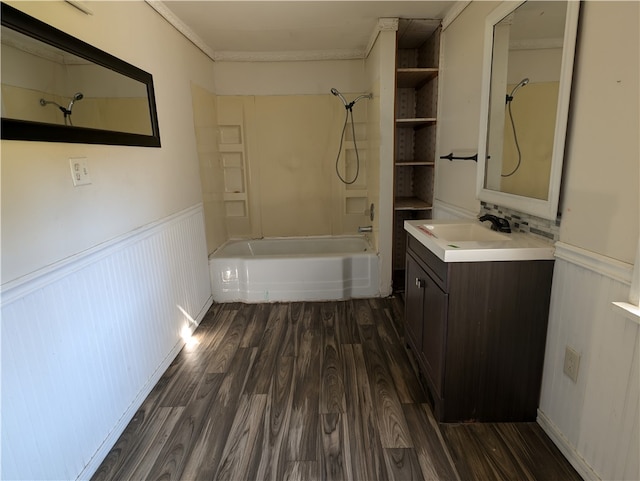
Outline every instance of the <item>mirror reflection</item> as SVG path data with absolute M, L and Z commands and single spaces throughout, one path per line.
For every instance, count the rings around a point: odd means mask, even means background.
M 556 121 L 563 55 L 563 44 L 567 6 L 566 2 L 549 2 L 527 1 L 496 23 L 493 28 L 493 35 L 485 175 L 484 180 L 484 189 L 544 200 L 548 200 L 556 127 Z
M 1 106 L 2 118 L 30 121 L 49 124 L 81 127 L 146 135 L 153 134 L 146 84 L 139 81 L 3 26 L 1 34 L 2 42 L 1 60 L 2 64 Z
M 152 75 L 137 67 L 49 25 L 5 3 L 0 3 L 1 43 L 1 139 L 6 140 L 57 142 L 154 147 L 161 146 Z

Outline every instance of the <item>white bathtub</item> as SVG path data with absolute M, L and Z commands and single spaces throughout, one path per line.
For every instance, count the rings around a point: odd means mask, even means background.
M 211 255 L 209 259 L 213 298 L 216 302 L 230 302 L 239 301 L 252 303 L 257 302 L 323 300 L 336 300 L 363 297 L 375 297 L 379 295 L 378 270 L 378 257 L 364 236 L 341 236 L 337 237 L 313 237 L 269 238 L 254 240 L 229 241 Z

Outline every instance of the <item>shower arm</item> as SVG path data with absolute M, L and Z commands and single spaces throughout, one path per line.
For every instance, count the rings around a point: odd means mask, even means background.
M 371 99 L 373 98 L 373 94 L 369 93 L 370 94 L 364 94 L 359 96 L 349 103 L 345 103 L 345 109 L 347 110 L 352 111 L 353 106 L 360 100 L 364 98 Z
M 331 88 L 331 93 L 336 96 L 340 98 L 344 105 L 345 109 L 351 112 L 354 105 L 360 100 L 364 98 L 370 99 L 374 98 L 372 93 L 360 95 L 351 102 L 347 102 L 344 96 L 335 88 Z

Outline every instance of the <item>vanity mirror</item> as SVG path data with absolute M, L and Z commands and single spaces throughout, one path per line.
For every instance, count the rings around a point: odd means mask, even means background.
M 2 2 L 1 8 L 2 114 L 1 139 L 160 147 L 160 140 L 152 76 L 144 71 L 30 16 Z
M 578 20 L 579 1 L 543 1 L 530 0 L 523 2 L 504 2 L 486 17 L 484 60 L 478 159 L 477 195 L 480 200 L 506 207 L 547 219 L 556 219 L 558 208 Z

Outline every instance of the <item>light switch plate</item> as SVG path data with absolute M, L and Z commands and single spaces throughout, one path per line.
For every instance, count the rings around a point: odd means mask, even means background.
M 70 163 L 71 173 L 74 186 L 87 185 L 92 183 L 88 167 L 88 163 L 87 158 L 83 157 L 78 158 L 69 158 Z

